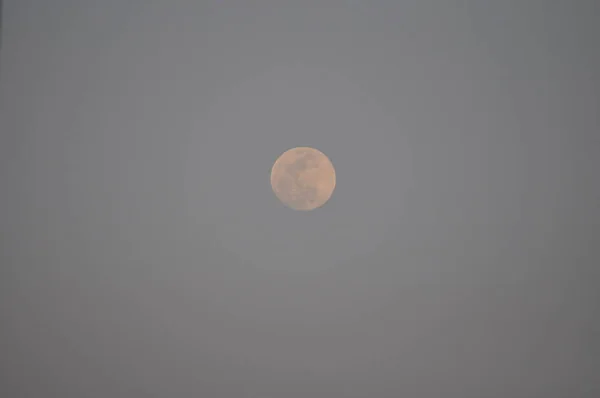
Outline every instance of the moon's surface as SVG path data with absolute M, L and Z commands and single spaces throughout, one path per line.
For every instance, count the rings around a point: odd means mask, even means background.
M 336 182 L 336 174 L 333 165 L 327 156 L 318 150 L 308 147 L 297 147 L 288 150 L 278 157 L 272 168 L 270 180 L 273 191 L 279 200 L 289 207 L 295 210 L 312 210 L 322 206 L 329 200 L 335 188 Z

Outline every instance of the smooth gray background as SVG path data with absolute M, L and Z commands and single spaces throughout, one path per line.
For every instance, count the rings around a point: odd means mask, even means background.
M 1 65 L 0 206 L 0 397 L 215 397 L 391 397 L 596 397 L 600 396 L 599 293 L 600 236 L 599 3 L 594 0 L 464 0 L 313 1 L 5 0 Z M 269 185 L 270 167 L 279 154 L 293 146 L 314 146 L 328 155 L 337 169 L 337 188 L 330 202 L 315 212 L 294 212 L 278 202 Z

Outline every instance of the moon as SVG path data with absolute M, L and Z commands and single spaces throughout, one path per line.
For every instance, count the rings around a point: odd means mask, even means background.
M 273 191 L 279 200 L 291 209 L 307 211 L 322 207 L 331 197 L 336 185 L 336 174 L 332 163 L 327 156 L 317 149 L 306 147 L 296 147 L 286 151 L 277 158 L 271 170 L 270 180 Z

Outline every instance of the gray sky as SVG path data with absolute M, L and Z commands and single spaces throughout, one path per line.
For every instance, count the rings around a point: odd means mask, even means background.
M 4 2 L 1 64 L 0 203 L 0 397 L 204 397 L 208 398 L 519 397 L 597 397 L 600 393 L 600 295 L 598 291 L 600 255 L 600 153 L 598 32 L 600 9 L 597 1 L 503 0 L 312 1 L 10 0 Z M 293 212 L 278 201 L 268 184 L 271 165 L 282 152 L 294 146 L 312 146 L 324 152 L 336 166 L 337 188 L 328 204 L 314 212 Z

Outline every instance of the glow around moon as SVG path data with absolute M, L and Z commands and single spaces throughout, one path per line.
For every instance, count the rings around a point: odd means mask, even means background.
M 275 162 L 271 171 L 271 186 L 278 199 L 290 208 L 297 210 L 312 210 L 322 206 L 329 200 L 335 188 L 336 182 L 336 173 L 331 161 L 321 152 L 311 147 L 297 147 L 284 152 Z

